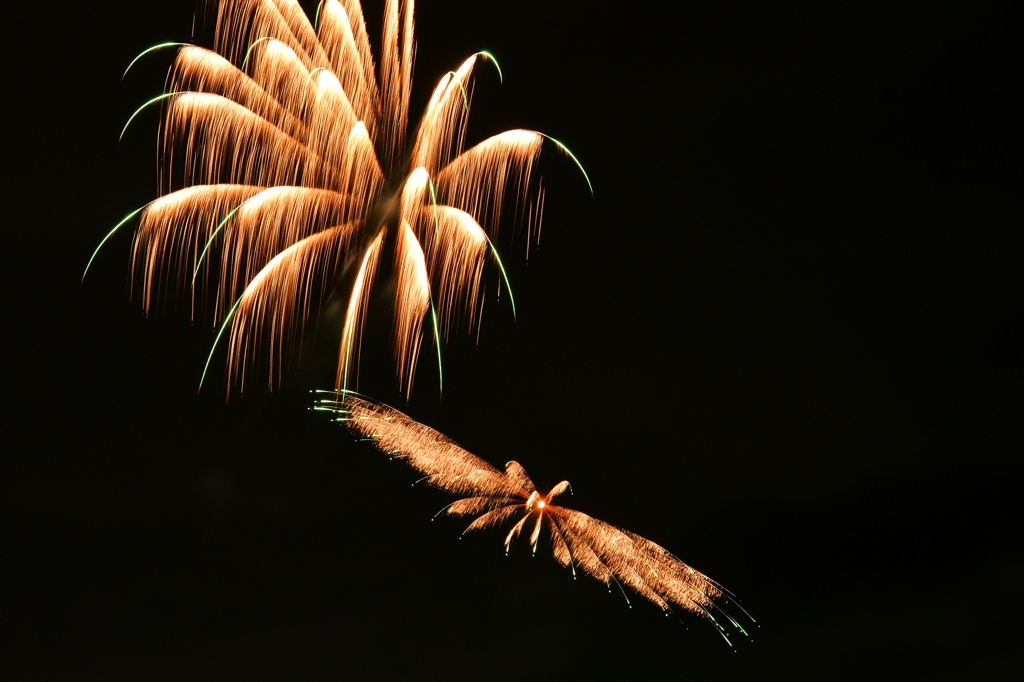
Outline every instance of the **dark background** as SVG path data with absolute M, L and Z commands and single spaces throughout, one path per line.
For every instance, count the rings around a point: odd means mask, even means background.
M 872 8 L 843 3 L 708 3 L 603 5 L 545 0 L 421 2 L 417 9 L 417 102 L 442 73 L 479 48 L 497 55 L 505 84 L 481 69 L 472 112 L 480 136 L 513 127 L 535 128 L 566 142 L 591 174 L 593 198 L 569 161 L 550 149 L 544 161 L 547 207 L 541 244 L 525 263 L 523 238 L 507 232 L 503 250 L 518 300 L 515 320 L 506 300 L 488 300 L 480 345 L 465 337 L 450 344 L 443 398 L 425 361 L 410 403 L 399 403 L 387 381 L 361 388 L 408 411 L 498 466 L 515 457 L 543 488 L 567 477 L 576 493 L 566 504 L 648 537 L 733 590 L 760 624 L 732 650 L 698 617 L 664 618 L 656 607 L 612 593 L 520 544 L 506 558 L 500 530 L 459 539 L 463 521 L 431 518 L 450 498 L 412 482 L 417 477 L 308 410 L 300 378 L 273 396 L 250 395 L 226 404 L 219 383 L 196 392 L 213 331 L 175 311 L 146 320 L 126 295 L 129 232 L 112 240 L 80 283 L 91 250 L 121 217 L 155 197 L 156 115 L 138 119 L 120 144 L 117 136 L 133 110 L 160 91 L 169 56 L 154 56 L 120 79 L 135 55 L 157 42 L 190 39 L 192 3 L 176 0 L 115 10 L 90 3 L 44 9 L 10 23 L 24 45 L 8 57 L 8 247 L 9 424 L 3 481 L 5 676 L 11 679 L 518 679 L 530 675 L 592 679 L 906 678 L 977 679 L 1019 666 L 1022 552 L 1018 508 L 1024 441 L 1024 297 L 1020 83 L 1022 17 L 1012 4 L 980 1 Z

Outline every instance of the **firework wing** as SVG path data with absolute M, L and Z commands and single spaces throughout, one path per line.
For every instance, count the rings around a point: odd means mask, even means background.
M 714 600 L 722 595 L 722 590 L 713 580 L 693 569 L 660 546 L 640 536 L 574 510 L 559 506 L 549 509 L 552 521 L 559 535 L 564 538 L 568 553 L 584 572 L 607 584 L 613 579 L 666 610 L 670 610 L 674 606 L 704 615 L 714 604 Z M 556 558 L 562 563 L 560 556 L 566 552 L 555 542 Z
M 402 460 L 409 466 L 424 475 L 426 483 L 453 494 L 487 497 L 510 498 L 522 492 L 499 470 L 466 450 L 442 434 L 412 419 L 391 407 L 354 397 L 346 397 L 343 404 L 348 417 L 347 426 L 354 432 L 372 441 L 379 450 Z

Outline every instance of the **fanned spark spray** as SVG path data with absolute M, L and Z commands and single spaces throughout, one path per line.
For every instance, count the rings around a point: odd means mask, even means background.
M 724 608 L 728 602 L 753 623 L 752 619 L 720 584 L 686 564 L 664 548 L 636 534 L 555 503 L 556 498 L 570 489 L 568 481 L 562 481 L 545 494 L 539 492 L 520 463 L 508 461 L 503 472 L 461 447 L 451 439 L 391 407 L 346 392 L 322 391 L 316 409 L 332 412 L 353 433 L 371 442 L 378 450 L 400 460 L 424 476 L 424 483 L 461 497 L 440 511 L 452 516 L 475 516 L 465 532 L 495 527 L 515 521 L 505 538 L 505 549 L 529 527 L 529 542 L 536 553 L 544 528 L 555 560 L 564 567 L 593 577 L 611 588 L 616 584 L 626 596 L 626 588 L 670 613 L 678 608 L 706 617 L 731 647 L 730 633 L 748 634 L 744 626 Z
M 399 391 L 409 395 L 425 335 L 438 345 L 455 330 L 479 330 L 484 264 L 492 257 L 505 277 L 493 245 L 506 198 L 511 198 L 526 227 L 528 245 L 538 238 L 544 189 L 534 178 L 535 165 L 545 141 L 577 160 L 560 142 L 533 130 L 507 130 L 467 148 L 465 141 L 474 72 L 482 61 L 495 63 L 490 53 L 478 52 L 439 80 L 414 131 L 409 125 L 413 56 L 413 0 L 384 0 L 378 69 L 375 65 L 359 0 L 325 0 L 318 5 L 315 27 L 296 0 L 199 0 L 198 18 L 214 16 L 212 48 L 169 42 L 142 52 L 176 49 L 163 94 L 142 106 L 129 120 L 148 107 L 162 107 L 159 197 L 126 217 L 101 242 L 97 251 L 124 225 L 138 218 L 131 254 L 134 292 L 148 315 L 161 301 L 186 292 L 193 315 L 208 314 L 220 328 L 209 357 L 225 341 L 229 392 L 265 375 L 270 389 L 279 383 L 289 350 L 301 343 L 308 322 L 327 327 L 325 315 L 338 319 L 336 387 L 357 387 L 358 360 L 372 294 L 390 297 L 385 308 L 393 315 L 391 343 Z

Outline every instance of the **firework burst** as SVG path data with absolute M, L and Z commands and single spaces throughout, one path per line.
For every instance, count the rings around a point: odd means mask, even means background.
M 731 646 L 730 629 L 745 635 L 747 630 L 723 608 L 730 602 L 746 617 L 750 616 L 732 599 L 732 595 L 718 583 L 684 563 L 666 549 L 638 535 L 554 502 L 571 487 L 565 480 L 541 494 L 519 462 L 509 461 L 502 471 L 469 452 L 444 435 L 390 407 L 344 392 L 323 392 L 316 408 L 331 412 L 355 434 L 371 442 L 379 450 L 403 462 L 423 475 L 422 482 L 460 497 L 438 513 L 475 517 L 465 532 L 512 524 L 505 538 L 506 552 L 514 539 L 529 529 L 529 541 L 535 554 L 546 527 L 547 540 L 556 561 L 574 572 L 591 576 L 610 587 L 617 584 L 625 596 L 627 589 L 662 608 L 667 614 L 679 608 L 705 617 Z
M 123 225 L 138 219 L 131 252 L 133 290 L 148 315 L 161 302 L 183 294 L 195 315 L 211 316 L 219 329 L 213 349 L 225 344 L 229 393 L 263 377 L 271 390 L 279 383 L 290 352 L 300 344 L 312 321 L 323 331 L 336 318 L 337 388 L 356 386 L 363 332 L 374 295 L 383 297 L 392 317 L 390 342 L 399 391 L 408 397 L 425 341 L 438 347 L 455 331 L 479 331 L 484 265 L 493 259 L 505 278 L 493 244 L 509 198 L 526 229 L 528 243 L 538 238 L 544 191 L 535 177 L 536 161 L 546 142 L 572 156 L 562 144 L 535 130 L 509 130 L 467 147 L 466 132 L 474 75 L 481 62 L 495 62 L 487 52 L 475 53 L 437 82 L 417 126 L 410 126 L 413 60 L 413 0 L 384 0 L 378 66 L 374 60 L 359 0 L 325 0 L 312 23 L 295 0 L 201 0 L 197 17 L 212 18 L 212 47 L 168 43 L 146 50 L 176 49 L 164 92 L 138 110 L 161 105 L 159 198 L 130 214 L 105 237 L 96 251 Z

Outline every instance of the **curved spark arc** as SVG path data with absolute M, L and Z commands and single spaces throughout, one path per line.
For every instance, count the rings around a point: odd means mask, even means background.
M 506 201 L 515 202 L 517 218 L 527 223 L 527 243 L 538 236 L 543 190 L 534 168 L 545 139 L 564 152 L 564 145 L 536 131 L 507 131 L 469 147 L 465 142 L 475 68 L 481 59 L 498 64 L 488 52 L 477 52 L 439 80 L 418 124 L 410 119 L 414 41 L 414 0 L 384 0 L 379 60 L 375 63 L 359 0 L 325 0 L 317 5 L 315 27 L 296 0 L 200 0 L 200 17 L 213 18 L 211 46 L 165 42 L 144 51 L 128 65 L 158 51 L 175 49 L 163 94 L 148 100 L 128 119 L 129 126 L 143 109 L 161 107 L 159 197 L 140 210 L 132 250 L 133 295 L 141 298 L 147 315 L 160 303 L 184 291 L 194 318 L 205 312 L 229 339 L 226 362 L 228 397 L 259 369 L 268 373 L 270 390 L 279 385 L 289 346 L 303 337 L 300 326 L 316 318 L 316 304 L 343 311 L 339 326 L 337 388 L 356 387 L 360 340 L 370 298 L 390 285 L 396 287 L 391 352 L 400 393 L 409 396 L 424 343 L 441 345 L 456 331 L 479 332 L 485 264 L 493 263 L 506 290 L 509 282 L 494 245 Z M 311 272 L 274 259 L 287 251 L 294 263 L 316 264 Z
M 502 471 L 464 449 L 449 438 L 393 408 L 352 393 L 325 391 L 319 393 L 315 409 L 332 412 L 351 432 L 372 443 L 374 447 L 422 474 L 426 484 L 461 497 L 443 508 L 438 514 L 474 517 L 464 533 L 500 526 L 518 518 L 505 538 L 506 552 L 517 537 L 528 531 L 531 548 L 536 553 L 545 526 L 554 559 L 563 566 L 590 576 L 610 587 L 616 583 L 629 603 L 626 589 L 670 613 L 678 609 L 696 614 L 710 621 L 726 642 L 732 645 L 726 628 L 716 615 L 740 634 L 748 635 L 743 625 L 724 608 L 727 602 L 754 621 L 719 583 L 683 562 L 665 548 L 641 536 L 562 505 L 555 501 L 572 487 L 565 480 L 541 494 L 519 462 L 509 461 Z

